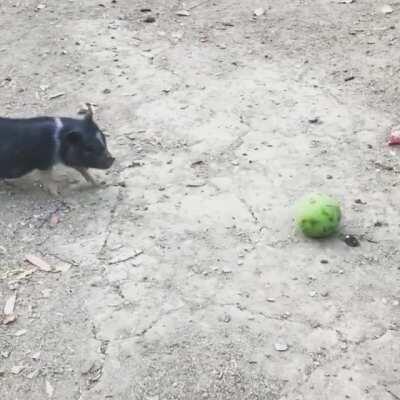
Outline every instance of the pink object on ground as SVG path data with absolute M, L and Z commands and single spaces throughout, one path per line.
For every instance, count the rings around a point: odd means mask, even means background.
M 399 126 L 392 128 L 389 138 L 388 145 L 400 145 L 400 126 Z

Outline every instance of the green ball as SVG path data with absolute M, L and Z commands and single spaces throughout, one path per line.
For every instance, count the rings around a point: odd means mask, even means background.
M 297 205 L 296 218 L 296 224 L 305 235 L 312 238 L 322 238 L 330 236 L 337 231 L 341 218 L 341 212 L 339 203 L 335 200 L 328 196 L 323 194 L 312 194 L 303 198 Z

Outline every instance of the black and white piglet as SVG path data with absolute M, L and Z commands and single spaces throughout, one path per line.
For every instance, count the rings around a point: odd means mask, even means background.
M 89 105 L 84 117 L 79 119 L 71 118 L 64 118 L 42 117 L 23 119 L 0 118 L 0 179 L 9 179 L 18 178 L 35 170 L 40 170 L 44 186 L 54 195 L 58 195 L 57 185 L 52 177 L 53 167 L 59 163 L 75 169 L 90 183 L 96 185 L 95 181 L 88 171 L 89 168 L 100 169 L 109 169 L 115 160 L 108 151 L 105 136 L 94 121 L 91 107 Z

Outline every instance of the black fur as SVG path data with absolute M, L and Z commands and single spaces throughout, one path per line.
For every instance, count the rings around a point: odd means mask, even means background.
M 7 179 L 18 178 L 34 170 L 49 170 L 58 163 L 75 168 L 91 168 L 106 169 L 110 168 L 114 160 L 108 151 L 105 137 L 92 118 L 91 113 L 82 119 L 41 117 L 25 119 L 0 118 L 0 178 Z

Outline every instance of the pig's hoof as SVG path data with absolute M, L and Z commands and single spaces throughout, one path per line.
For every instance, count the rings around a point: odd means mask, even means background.
M 59 195 L 59 191 L 58 187 L 56 183 L 49 183 L 45 185 L 46 190 L 53 196 L 56 197 L 60 196 Z

